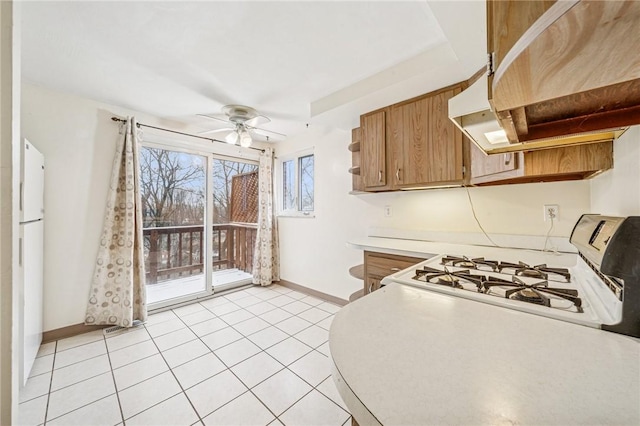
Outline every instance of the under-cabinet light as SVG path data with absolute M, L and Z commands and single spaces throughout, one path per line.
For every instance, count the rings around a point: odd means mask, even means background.
M 498 130 L 484 133 L 484 135 L 490 144 L 499 144 L 508 143 L 509 141 L 507 137 L 506 132 L 502 129 Z

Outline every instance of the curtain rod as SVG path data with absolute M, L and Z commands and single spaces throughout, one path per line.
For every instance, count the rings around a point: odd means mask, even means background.
M 191 134 L 169 129 L 158 127 L 140 123 L 136 123 L 138 128 L 143 127 L 164 131 L 191 137 L 207 140 L 212 142 L 216 142 L 223 143 L 227 145 L 231 145 L 226 142 L 221 140 Z M 111 117 L 112 121 L 121 122 L 125 124 L 126 120 L 118 117 L 113 116 L 115 117 Z M 250 149 L 262 152 L 264 152 L 264 149 L 257 148 L 253 147 L 247 147 Z

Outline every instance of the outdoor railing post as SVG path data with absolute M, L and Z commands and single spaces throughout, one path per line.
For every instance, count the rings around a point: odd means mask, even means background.
M 235 262 L 234 241 L 236 236 L 235 233 L 235 228 L 230 225 L 227 229 L 227 268 L 232 268 L 235 266 Z
M 204 232 L 204 226 L 203 229 L 199 231 L 199 264 L 204 265 L 203 261 L 204 259 L 204 242 L 203 238 Z
M 158 261 L 158 230 L 152 229 L 150 233 L 150 248 L 149 252 L 150 266 L 150 274 L 149 283 L 154 285 L 157 281 Z

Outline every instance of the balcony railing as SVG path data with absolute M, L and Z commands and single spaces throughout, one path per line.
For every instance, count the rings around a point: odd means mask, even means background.
M 194 226 L 155 227 L 143 229 L 146 275 L 146 284 L 153 284 L 164 281 L 200 274 L 204 271 L 205 242 L 204 226 Z M 231 223 L 213 225 L 213 253 L 211 263 L 212 270 L 238 269 L 251 274 L 253 261 L 253 253 L 257 231 L 257 224 Z

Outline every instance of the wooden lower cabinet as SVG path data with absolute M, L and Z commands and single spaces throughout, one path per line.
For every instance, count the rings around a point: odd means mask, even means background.
M 470 183 L 474 185 L 488 185 L 569 180 L 575 180 L 588 178 L 613 167 L 613 141 L 603 142 L 535 151 L 486 155 L 472 143 L 471 152 L 471 174 Z
M 381 280 L 385 277 L 394 273 L 412 266 L 424 260 L 425 259 L 376 252 L 364 251 L 364 295 L 368 294 L 380 288 L 381 284 Z
M 365 285 L 364 294 L 367 294 L 379 289 L 381 286 L 381 279 L 380 279 L 373 277 L 368 277 L 365 281 Z

